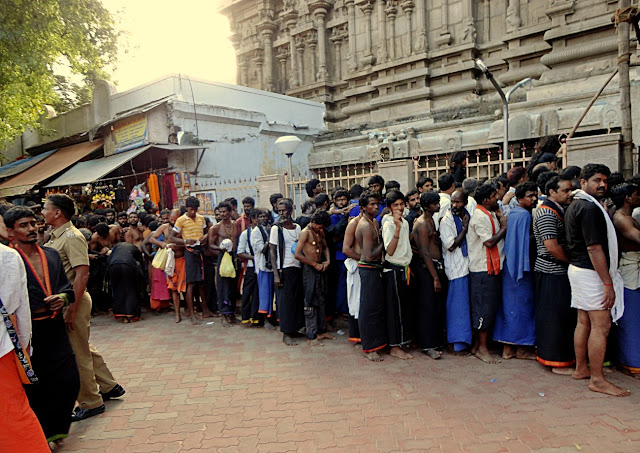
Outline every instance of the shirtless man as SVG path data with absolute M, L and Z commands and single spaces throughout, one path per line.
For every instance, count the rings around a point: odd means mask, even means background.
M 415 257 L 412 264 L 412 272 L 417 283 L 416 294 L 418 301 L 418 340 L 421 350 L 432 359 L 439 359 L 443 353 L 438 349 L 445 344 L 444 331 L 444 319 L 446 291 L 443 291 L 443 283 L 446 279 L 442 259 L 441 244 L 433 216 L 440 212 L 440 198 L 438 194 L 433 192 L 423 192 L 420 197 L 420 203 L 424 213 L 415 221 L 411 236 Z
M 232 241 L 233 245 L 232 257 L 237 247 L 237 241 L 235 221 L 231 219 L 232 207 L 230 203 L 223 202 L 218 205 L 221 221 L 209 229 L 208 234 L 208 244 L 210 251 L 218 253 L 218 259 L 215 274 L 217 285 L 217 294 L 218 308 L 222 316 L 222 323 L 223 327 L 230 327 L 232 323 L 236 323 L 235 312 L 235 300 L 232 300 L 234 279 L 220 276 L 219 271 L 224 252 L 219 246 L 225 238 Z
M 357 245 L 361 252 L 361 258 L 358 265 L 361 282 L 361 290 L 358 323 L 361 336 L 363 352 L 368 360 L 378 362 L 383 360 L 377 352 L 387 346 L 386 310 L 382 277 L 382 263 L 384 244 L 381 238 L 380 229 L 375 217 L 379 214 L 380 200 L 379 192 L 367 191 L 361 195 L 359 200 L 362 216 L 356 227 L 355 238 Z
M 100 255 L 107 255 L 111 249 L 115 244 L 110 233 L 110 227 L 105 223 L 98 223 L 95 228 L 95 231 L 92 235 L 91 239 L 89 243 L 89 250 Z
M 637 349 L 640 341 L 640 311 L 636 308 L 640 299 L 640 224 L 632 217 L 632 213 L 635 208 L 640 207 L 640 188 L 633 184 L 619 184 L 611 190 L 611 197 L 617 208 L 613 218 L 613 222 L 616 229 L 619 249 L 622 253 L 619 267 L 624 283 L 624 290 L 625 308 L 624 315 L 618 320 L 617 337 L 617 356 L 620 367 L 623 372 L 635 378 L 640 379 Z
M 305 307 L 305 323 L 308 342 L 313 346 L 323 346 L 322 339 L 331 340 L 335 338 L 327 333 L 325 317 L 325 299 L 327 295 L 327 277 L 326 272 L 330 263 L 330 254 L 323 230 L 330 225 L 330 217 L 327 211 L 318 210 L 312 215 L 310 224 L 302 230 L 296 247 L 295 258 L 303 264 L 303 284 Z
M 347 301 L 349 309 L 349 341 L 355 344 L 356 349 L 362 349 L 360 333 L 358 325 L 360 298 L 360 277 L 358 269 L 358 263 L 361 257 L 360 248 L 355 238 L 355 233 L 357 226 L 363 215 L 361 212 L 357 217 L 352 218 L 349 222 L 344 235 L 342 250 L 346 256 L 345 265 L 347 272 Z
M 144 239 L 142 230 L 140 228 L 139 223 L 139 215 L 135 212 L 131 212 L 128 217 L 129 226 L 125 230 L 124 237 L 124 241 L 133 244 L 141 250 L 143 239 Z

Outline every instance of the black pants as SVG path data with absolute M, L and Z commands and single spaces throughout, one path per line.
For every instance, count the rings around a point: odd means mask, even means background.
M 305 302 L 304 309 L 306 333 L 308 339 L 315 339 L 318 334 L 326 333 L 326 309 L 325 305 L 327 288 L 327 275 L 317 271 L 311 266 L 305 264 L 303 267 L 303 280 L 304 298 Z
M 285 334 L 294 334 L 304 326 L 304 307 L 302 289 L 301 269 L 297 267 L 289 267 L 281 270 L 281 277 L 282 287 L 276 287 L 276 302 L 280 325 L 281 332 Z
M 359 267 L 359 271 L 361 282 L 361 286 L 360 305 L 358 323 L 362 341 L 363 352 L 373 352 L 383 348 L 387 345 L 386 309 L 381 269 L 365 267 Z
M 406 276 L 404 267 L 396 266 L 390 263 L 385 263 L 386 268 L 382 274 L 385 291 L 385 295 L 387 326 L 387 332 L 389 345 L 393 347 L 405 345 L 411 342 L 413 338 L 412 319 L 410 309 L 411 301 L 409 297 L 409 288 L 407 284 Z
M 258 312 L 259 300 L 258 293 L 257 278 L 254 267 L 247 267 L 245 271 L 242 290 L 242 321 L 247 322 L 252 321 L 257 323 L 258 319 Z
M 203 284 L 205 285 L 207 301 L 207 305 L 210 310 L 214 312 L 218 311 L 217 298 L 217 292 L 215 282 L 216 270 L 215 266 L 216 266 L 217 257 L 213 256 L 203 255 L 203 260 L 204 274 L 205 276 Z
M 434 280 L 421 258 L 414 258 L 412 265 L 413 278 L 415 282 L 413 286 L 413 299 L 417 303 L 416 316 L 416 329 L 418 333 L 418 342 L 421 349 L 426 350 L 440 347 L 446 345 L 446 300 L 448 288 L 447 282 L 447 278 L 442 267 L 440 267 L 434 262 L 441 285 L 441 290 L 438 294 L 434 290 Z

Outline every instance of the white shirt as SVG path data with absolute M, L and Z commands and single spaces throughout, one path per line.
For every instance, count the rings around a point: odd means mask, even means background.
M 402 222 L 396 249 L 393 255 L 387 254 L 385 260 L 393 264 L 400 266 L 408 266 L 410 263 L 413 255 L 410 244 L 409 237 L 409 226 L 407 221 L 402 217 L 401 222 Z M 382 219 L 382 236 L 385 250 L 387 250 L 396 232 L 396 227 L 391 214 L 387 214 Z
M 27 287 L 27 276 L 23 261 L 19 254 L 15 250 L 0 244 L 0 269 L 2 269 L 2 284 L 0 284 L 0 298 L 8 313 L 16 316 L 17 324 L 13 326 L 17 331 L 21 342 L 24 348 L 31 343 L 31 317 Z M 0 358 L 15 349 L 6 328 L 4 322 L 0 322 Z
M 248 243 L 248 229 L 243 231 L 239 237 L 237 250 L 237 254 L 243 253 L 248 254 L 253 256 L 253 254 L 249 248 Z M 254 263 L 252 259 L 246 262 L 248 267 L 254 267 Z M 253 230 L 258 228 L 252 228 Z
M 503 205 L 502 201 L 499 201 L 499 205 L 501 208 L 505 216 L 509 216 L 508 215 L 511 209 L 517 206 L 517 200 L 515 196 L 515 195 L 511 198 L 511 199 L 507 205 Z M 507 194 L 510 193 L 516 194 L 515 193 L 516 189 L 514 187 L 510 187 L 507 192 Z
M 488 240 L 494 235 L 491 222 L 488 216 L 479 209 L 476 209 L 473 216 L 471 218 L 467 235 L 467 239 L 469 258 L 469 272 L 488 272 L 486 248 L 483 243 Z M 502 270 L 504 259 L 504 255 L 503 251 L 504 245 L 504 238 L 497 243 L 498 250 L 500 255 L 500 267 Z M 500 225 L 495 213 L 491 212 L 496 232 L 500 229 Z
M 439 192 L 440 200 L 440 207 L 439 212 L 433 215 L 434 223 L 437 231 L 439 229 L 440 220 L 444 217 L 446 211 L 450 209 L 451 199 L 450 194 L 445 193 L 443 192 Z
M 284 258 L 282 268 L 295 267 L 301 267 L 301 263 L 297 260 L 291 250 L 292 245 L 298 241 L 300 236 L 301 230 L 300 225 L 294 224 L 296 229 L 290 230 L 283 227 L 284 245 Z M 276 262 L 277 269 L 281 269 L 280 264 L 281 260 L 280 255 L 278 233 L 278 226 L 274 225 L 271 229 L 269 243 L 275 245 L 277 250 L 277 264 Z
M 466 206 L 466 207 L 467 212 L 468 210 L 469 216 L 472 216 L 475 211 L 477 204 L 476 200 L 472 197 L 468 197 L 468 202 Z
M 452 253 L 448 250 L 453 244 L 458 234 L 453 215 L 450 208 L 445 214 L 440 223 L 440 237 L 442 244 L 442 248 L 445 270 L 445 272 L 449 280 L 452 280 L 466 276 L 469 272 L 469 257 L 462 254 L 461 247 L 456 247 Z
M 255 253 L 254 258 L 256 273 L 263 272 L 274 272 L 271 270 L 266 268 L 266 258 L 262 251 L 264 247 L 265 243 L 261 232 L 259 227 L 254 227 L 252 231 L 250 239 L 251 245 Z M 267 233 L 267 242 L 268 240 L 269 233 Z

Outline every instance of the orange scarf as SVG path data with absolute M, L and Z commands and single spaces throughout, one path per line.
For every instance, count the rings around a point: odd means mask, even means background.
M 500 254 L 498 249 L 497 244 L 490 248 L 486 246 L 487 266 L 487 270 L 490 275 L 496 275 L 500 273 Z M 478 203 L 477 208 L 478 209 L 489 217 L 492 227 L 492 235 L 496 235 L 496 228 L 493 216 L 491 214 L 488 210 L 479 204 Z

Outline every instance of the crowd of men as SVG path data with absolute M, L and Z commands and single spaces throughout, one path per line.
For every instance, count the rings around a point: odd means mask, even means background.
M 111 209 L 77 217 L 73 200 L 65 195 L 50 195 L 43 206 L 0 206 L 4 221 L 0 234 L 8 246 L 0 246 L 0 262 L 6 273 L 0 296 L 14 327 L 5 322 L 0 333 L 0 384 L 20 397 L 18 423 L 42 426 L 40 440 L 57 441 L 67 436 L 70 422 L 105 412 L 104 400 L 125 394 L 89 340 L 89 324 L 92 308 L 110 312 L 125 323 L 138 321 L 146 299 L 154 313 L 172 309 L 179 323 L 184 309 L 193 324 L 200 324 L 202 318 L 219 317 L 225 328 L 237 323 L 237 301 L 243 326 L 280 329 L 284 344 L 294 347 L 302 337 L 312 346 L 322 346 L 341 319 L 348 324 L 349 338 L 371 362 L 383 361 L 383 353 L 408 361 L 417 349 L 436 361 L 446 353 L 474 356 L 491 365 L 507 359 L 533 359 L 557 373 L 588 380 L 590 390 L 620 397 L 630 393 L 605 379 L 604 364 L 612 361 L 628 374 L 640 377 L 640 226 L 633 213 L 640 205 L 640 177 L 627 180 L 600 163 L 557 170 L 554 154 L 539 154 L 528 167 L 514 166 L 508 173 L 483 181 L 466 177 L 464 153 L 452 156 L 452 169 L 434 181 L 424 176 L 405 195 L 397 182 L 373 175 L 365 187 L 336 188 L 329 196 L 316 178 L 305 185 L 309 198 L 295 221 L 293 200 L 274 193 L 269 199 L 272 210 L 257 208 L 251 196 L 242 200 L 243 214 L 239 214 L 236 199 L 223 200 L 215 209 L 215 220 L 199 214 L 199 199 L 189 196 L 183 209 L 157 211 L 154 203 L 146 203 L 144 212 L 118 213 Z M 154 256 L 164 250 L 168 257 L 161 265 L 154 263 Z M 15 440 L 0 428 L 0 445 Z M 25 382 L 35 374 L 39 384 Z

